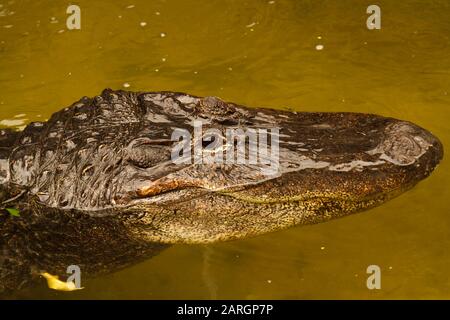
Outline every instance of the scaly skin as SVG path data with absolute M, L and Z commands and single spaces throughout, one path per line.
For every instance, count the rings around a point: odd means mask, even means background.
M 23 132 L 0 130 L 0 198 L 4 207 L 18 206 L 25 212 L 21 217 L 3 216 L 0 225 L 3 261 L 23 262 L 21 275 L 10 276 L 4 266 L 0 267 L 2 279 L 13 279 L 7 287 L 12 287 L 24 274 L 47 268 L 41 258 L 44 253 L 60 273 L 68 261 L 53 254 L 72 250 L 72 257 L 89 270 L 100 264 L 109 271 L 133 261 L 127 252 L 140 252 L 130 256 L 141 257 L 150 256 L 164 244 L 181 243 L 205 243 L 253 236 L 297 225 L 316 223 L 347 215 L 378 205 L 410 188 L 430 174 L 443 156 L 442 144 L 431 133 L 411 123 L 369 114 L 347 113 L 299 113 L 241 106 L 212 97 L 201 98 L 181 93 L 165 92 L 144 93 L 106 90 L 98 97 L 82 99 L 71 106 L 54 114 L 48 122 L 29 124 Z M 279 172 L 271 176 L 263 175 L 261 165 L 237 164 L 176 164 L 170 158 L 175 142 L 170 138 L 174 129 L 179 128 L 193 132 L 193 120 L 202 120 L 204 129 L 215 128 L 224 134 L 227 128 L 279 128 Z M 102 254 L 116 235 L 123 245 L 113 245 L 107 254 Z M 20 252 L 20 260 L 12 259 L 13 251 Z M 72 249 L 81 243 L 85 246 L 83 250 Z M 123 257 L 110 263 L 112 256 Z M 24 240 L 27 245 L 20 244 L 15 238 Z M 97 262 L 85 258 L 95 256 Z M 36 244 L 27 251 L 29 243 Z M 91 230 L 104 230 L 98 234 Z

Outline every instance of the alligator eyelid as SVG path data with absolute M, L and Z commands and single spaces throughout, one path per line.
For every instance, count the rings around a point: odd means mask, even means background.
M 173 141 L 169 139 L 162 139 L 158 140 L 152 140 L 152 143 L 149 144 L 165 145 L 172 145 L 173 143 Z
M 173 144 L 173 141 L 168 139 L 161 139 L 157 140 L 151 140 L 147 142 L 144 142 L 138 145 L 139 146 L 147 145 L 152 146 L 169 146 Z
M 160 139 L 156 140 L 152 140 L 146 141 L 138 145 L 172 145 L 173 141 L 169 139 Z

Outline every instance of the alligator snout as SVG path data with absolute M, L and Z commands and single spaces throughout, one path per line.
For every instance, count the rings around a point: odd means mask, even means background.
M 397 165 L 404 166 L 411 165 L 415 163 L 420 166 L 420 159 L 425 153 L 429 152 L 430 154 L 428 158 L 433 162 L 429 164 L 435 166 L 443 156 L 443 147 L 439 140 L 429 132 L 411 123 L 402 121 L 400 122 L 395 122 L 387 126 L 385 130 L 385 137 L 375 149 L 368 152 L 371 154 L 379 154 L 381 159 Z

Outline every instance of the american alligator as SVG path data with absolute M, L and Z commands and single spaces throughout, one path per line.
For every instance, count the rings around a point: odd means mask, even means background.
M 0 130 L 0 198 L 3 208 L 14 207 L 21 211 L 20 217 L 10 216 L 5 210 L 0 216 L 0 242 L 3 252 L 0 258 L 0 291 L 15 288 L 43 270 L 63 275 L 68 264 L 78 264 L 88 273 L 108 272 L 155 254 L 171 243 L 205 243 L 249 237 L 297 225 L 317 223 L 344 216 L 378 205 L 405 191 L 430 174 L 443 157 L 443 147 L 437 138 L 413 123 L 370 114 L 346 113 L 297 112 L 246 107 L 211 97 L 203 98 L 177 92 L 132 92 L 107 89 L 94 98 L 85 97 L 55 114 L 47 122 L 33 122 L 20 132 L 7 129 Z M 179 128 L 194 134 L 193 145 L 208 148 L 211 144 L 205 136 L 196 137 L 193 127 L 194 121 L 201 122 L 204 130 L 213 128 L 223 137 L 227 128 L 264 130 L 278 146 L 277 171 L 270 174 L 264 172 L 262 163 L 249 163 L 250 149 L 245 147 L 245 161 L 206 163 L 173 161 L 173 150 L 180 142 L 174 140 L 172 133 Z M 234 139 L 225 143 L 230 151 L 237 143 Z

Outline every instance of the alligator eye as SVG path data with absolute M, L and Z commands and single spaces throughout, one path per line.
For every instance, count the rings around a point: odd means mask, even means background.
M 142 140 L 138 141 L 134 141 L 129 147 L 128 154 L 128 161 L 137 167 L 145 169 L 158 165 L 160 163 L 170 160 L 170 150 L 165 144 L 161 145 L 157 143 L 153 142 L 149 140 Z

